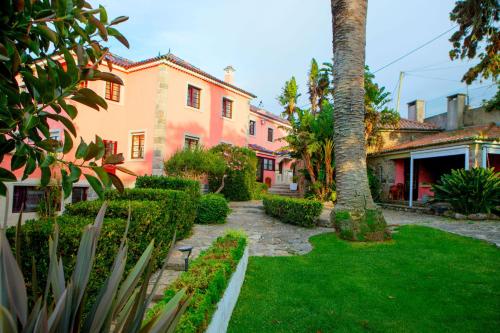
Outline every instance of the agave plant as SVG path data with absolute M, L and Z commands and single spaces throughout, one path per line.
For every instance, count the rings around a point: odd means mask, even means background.
M 58 227 L 55 223 L 53 235 L 49 240 L 49 254 L 50 262 L 48 276 L 44 292 L 35 300 L 33 306 L 29 305 L 24 277 L 16 259 L 22 249 L 21 237 L 16 237 L 16 255 L 13 254 L 5 233 L 5 227 L 0 229 L 0 332 L 11 333 L 28 332 L 172 332 L 189 302 L 190 297 L 186 295 L 184 290 L 180 291 L 154 319 L 143 326 L 142 323 L 145 312 L 157 288 L 161 273 L 155 282 L 151 293 L 147 293 L 148 282 L 152 275 L 154 241 L 151 242 L 130 272 L 125 277 L 125 266 L 127 258 L 127 234 L 130 218 L 127 222 L 127 226 L 109 276 L 103 284 L 89 313 L 84 317 L 83 310 L 86 306 L 86 292 L 96 253 L 96 249 L 107 206 L 104 202 L 93 224 L 85 227 L 81 239 L 74 269 L 68 280 L 66 280 L 62 260 L 57 254 L 58 238 Z M 167 256 L 161 269 L 162 273 L 166 266 Z M 19 232 L 21 217 L 17 223 Z
M 500 204 L 500 172 L 495 172 L 493 168 L 488 169 L 480 168 L 473 168 L 469 170 L 460 169 L 454 170 L 451 173 L 443 175 L 440 180 L 432 187 L 434 194 L 434 201 L 441 201 L 448 202 L 453 208 L 457 212 L 465 214 L 478 213 L 490 213 L 497 209 Z

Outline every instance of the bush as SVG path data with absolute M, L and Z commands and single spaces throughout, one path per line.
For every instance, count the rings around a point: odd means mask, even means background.
M 176 177 L 154 176 L 140 176 L 136 178 L 135 188 L 140 188 L 162 189 L 175 190 L 179 190 L 184 191 L 190 194 L 194 200 L 198 200 L 201 195 L 200 182 L 193 180 L 180 178 Z
M 443 175 L 440 180 L 435 184 L 431 186 L 434 193 L 434 197 L 433 201 L 442 201 L 447 202 L 452 206 L 455 211 L 463 214 L 486 213 L 490 213 L 500 205 L 500 172 L 495 172 L 493 168 L 488 169 L 480 168 L 473 168 L 469 170 L 460 169 L 451 171 L 451 173 Z
M 172 155 L 164 164 L 165 173 L 170 176 L 194 179 L 198 179 L 203 176 L 210 174 L 215 174 L 220 175 L 224 174 L 226 166 L 225 160 L 217 154 L 202 147 L 195 147 L 197 148 L 179 150 Z
M 254 200 L 262 200 L 265 195 L 266 195 L 268 190 L 268 186 L 264 183 L 256 182 L 254 188 L 254 190 L 252 198 Z
M 218 154 L 226 160 L 226 169 L 223 189 L 221 193 L 229 200 L 236 201 L 244 201 L 251 200 L 254 192 L 257 162 L 257 158 L 255 154 L 251 149 L 233 146 L 225 144 L 221 144 L 211 148 L 211 151 Z M 209 174 L 209 188 L 211 192 L 216 192 L 221 184 L 223 176 L 215 174 Z
M 246 244 L 246 236 L 232 232 L 217 239 L 210 248 L 200 254 L 198 258 L 192 261 L 188 272 L 183 273 L 165 292 L 165 297 L 150 310 L 146 314 L 146 322 L 155 314 L 163 309 L 165 305 L 175 294 L 179 290 L 186 288 L 188 294 L 192 294 L 193 296 L 187 310 L 181 318 L 177 327 L 176 332 L 188 333 L 203 332 L 207 327 L 218 302 L 221 298 L 226 288 L 230 278 L 243 254 Z
M 324 205 L 319 201 L 304 199 L 290 198 L 274 195 L 266 195 L 263 200 L 264 209 L 266 214 L 277 218 L 282 222 L 306 227 L 310 227 L 314 226 L 316 221 L 321 213 Z
M 370 191 L 372 196 L 373 200 L 377 202 L 380 201 L 381 193 L 381 184 L 379 178 L 375 175 L 373 170 L 371 168 L 367 168 L 367 173 L 369 184 Z
M 138 200 L 153 201 L 160 201 L 163 210 L 169 212 L 170 216 L 169 221 L 176 221 L 177 225 L 177 238 L 181 239 L 189 236 L 196 217 L 196 210 L 197 204 L 187 192 L 175 190 L 152 189 L 144 188 L 136 188 L 132 189 L 125 189 L 123 193 L 114 190 L 105 192 L 105 198 L 111 200 L 130 200 L 134 201 Z
M 226 218 L 230 211 L 228 204 L 226 200 L 223 195 L 217 194 L 208 194 L 201 197 L 198 204 L 196 221 L 195 222 L 199 224 L 221 224 L 225 223 Z

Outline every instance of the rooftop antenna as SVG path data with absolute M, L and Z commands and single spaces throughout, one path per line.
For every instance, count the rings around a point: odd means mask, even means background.
M 263 108 L 263 102 L 264 101 L 260 100 L 258 106 L 259 108 Z

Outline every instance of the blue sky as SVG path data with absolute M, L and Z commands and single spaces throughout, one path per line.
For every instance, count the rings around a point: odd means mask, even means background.
M 209 0 L 156 0 L 103 0 L 96 2 L 106 6 L 110 17 L 126 15 L 131 19 L 118 27 L 129 40 L 131 46 L 129 50 L 112 42 L 112 51 L 130 59 L 137 60 L 155 56 L 169 51 L 198 67 L 218 77 L 223 77 L 223 68 L 230 64 L 236 69 L 235 84 L 259 96 L 252 102 L 257 105 L 261 101 L 267 110 L 278 113 L 282 110 L 276 99 L 284 82 L 292 76 L 296 77 L 303 92 L 306 88 L 306 75 L 311 58 L 316 58 L 319 62 L 330 61 L 332 54 L 331 42 L 332 38 L 330 0 Z M 369 0 L 367 38 L 367 63 L 374 71 L 454 26 L 449 20 L 449 13 L 454 4 L 454 0 Z M 446 111 L 445 96 L 465 91 L 465 85 L 458 82 L 470 64 L 466 62 L 451 62 L 448 57 L 450 33 L 377 74 L 375 80 L 390 92 L 395 92 L 400 71 L 409 71 L 403 80 L 400 111 L 403 118 L 407 115 L 406 103 L 418 98 L 426 100 L 428 115 Z M 495 87 L 491 83 L 477 81 L 470 87 L 471 103 L 476 104 L 495 93 Z M 305 92 L 298 106 L 307 105 Z

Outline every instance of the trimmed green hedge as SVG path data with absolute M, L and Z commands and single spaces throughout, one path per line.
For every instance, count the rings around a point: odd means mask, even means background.
M 199 203 L 198 203 L 196 223 L 201 224 L 221 224 L 225 223 L 227 217 L 230 211 L 228 204 L 226 200 L 223 195 L 219 194 L 206 194 L 201 197 Z
M 47 278 L 49 263 L 49 255 L 48 240 L 52 233 L 54 225 L 54 219 L 28 220 L 21 228 L 23 245 L 21 253 L 21 265 L 26 281 L 32 281 L 32 259 L 35 260 L 35 269 L 39 288 L 44 286 Z M 96 251 L 95 263 L 90 277 L 87 297 L 93 299 L 109 274 L 125 230 L 126 220 L 114 218 L 105 218 Z M 152 239 L 154 233 L 155 243 L 160 252 L 167 253 L 164 249 L 168 247 L 172 239 L 173 230 L 158 224 L 140 220 L 131 220 L 127 243 L 129 248 L 127 258 L 126 271 L 130 270 L 137 261 Z M 62 259 L 64 270 L 66 274 L 73 271 L 77 253 L 83 229 L 94 222 L 94 217 L 62 215 L 57 220 L 59 227 L 59 235 L 58 252 Z M 6 231 L 10 242 L 14 244 L 16 228 L 12 227 Z M 33 285 L 27 284 L 30 291 Z M 157 267 L 161 260 L 157 260 Z
M 201 195 L 201 189 L 200 184 L 198 181 L 175 177 L 157 176 L 140 176 L 136 178 L 135 188 L 140 188 L 161 189 L 174 190 L 179 190 L 184 191 L 190 194 L 193 198 L 197 200 Z
M 178 231 L 177 238 L 180 239 L 184 238 L 190 235 L 193 224 L 196 217 L 196 212 L 197 202 L 195 202 L 189 194 L 183 191 L 158 189 L 136 188 L 131 189 L 125 189 L 123 193 L 114 190 L 105 192 L 105 198 L 114 201 L 132 200 L 133 201 L 160 201 L 164 211 L 169 212 L 171 221 L 176 221 L 178 225 Z M 127 213 L 128 209 L 124 212 Z
M 182 274 L 165 292 L 165 297 L 145 314 L 145 323 L 156 313 L 162 309 L 175 294 L 179 290 L 186 288 L 188 294 L 192 294 L 193 296 L 187 309 L 181 318 L 175 332 L 188 333 L 203 332 L 207 327 L 216 308 L 217 303 L 221 298 L 226 288 L 230 278 L 243 254 L 247 241 L 245 236 L 239 233 L 230 232 L 224 236 L 217 239 L 210 248 L 202 252 L 199 257 L 194 260 L 190 263 L 189 271 Z
M 323 209 L 323 204 L 319 201 L 304 199 L 291 198 L 274 195 L 267 195 L 263 198 L 263 202 L 265 213 L 276 218 L 285 223 L 293 224 L 306 227 L 310 227 L 314 226 Z

